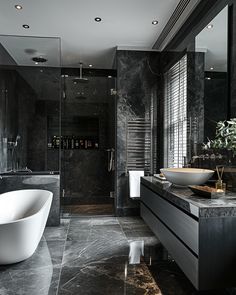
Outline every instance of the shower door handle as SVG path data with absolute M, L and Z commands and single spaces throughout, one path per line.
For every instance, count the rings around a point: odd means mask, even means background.
M 108 172 L 114 171 L 115 169 L 114 157 L 115 149 L 113 148 L 105 150 L 108 152 Z

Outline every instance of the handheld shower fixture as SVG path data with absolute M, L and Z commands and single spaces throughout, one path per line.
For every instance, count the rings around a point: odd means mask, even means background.
M 21 136 L 19 135 L 17 135 L 16 138 L 14 145 L 14 147 L 17 147 L 18 143 L 18 142 L 21 138 Z

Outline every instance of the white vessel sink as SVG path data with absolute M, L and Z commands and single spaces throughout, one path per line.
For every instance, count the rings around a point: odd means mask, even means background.
M 196 168 L 163 168 L 159 170 L 162 172 L 168 181 L 174 184 L 183 186 L 194 185 L 200 185 L 205 183 L 214 173 L 214 171 L 212 170 Z

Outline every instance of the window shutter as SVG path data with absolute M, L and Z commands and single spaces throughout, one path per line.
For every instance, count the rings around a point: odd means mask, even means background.
M 165 73 L 164 78 L 164 163 L 165 167 L 182 167 L 184 163 L 184 158 L 187 154 L 187 55 L 185 55 Z

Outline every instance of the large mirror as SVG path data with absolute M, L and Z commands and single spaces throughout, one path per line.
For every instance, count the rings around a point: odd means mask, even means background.
M 228 34 L 228 6 L 226 6 L 196 37 L 195 42 L 195 52 L 202 53 L 202 58 L 204 73 L 203 91 L 204 91 L 203 97 L 204 107 L 204 141 L 207 141 L 207 138 L 214 138 L 215 134 L 216 122 L 227 119 L 228 107 L 228 76 L 227 72 L 228 52 L 228 42 L 227 38 Z

